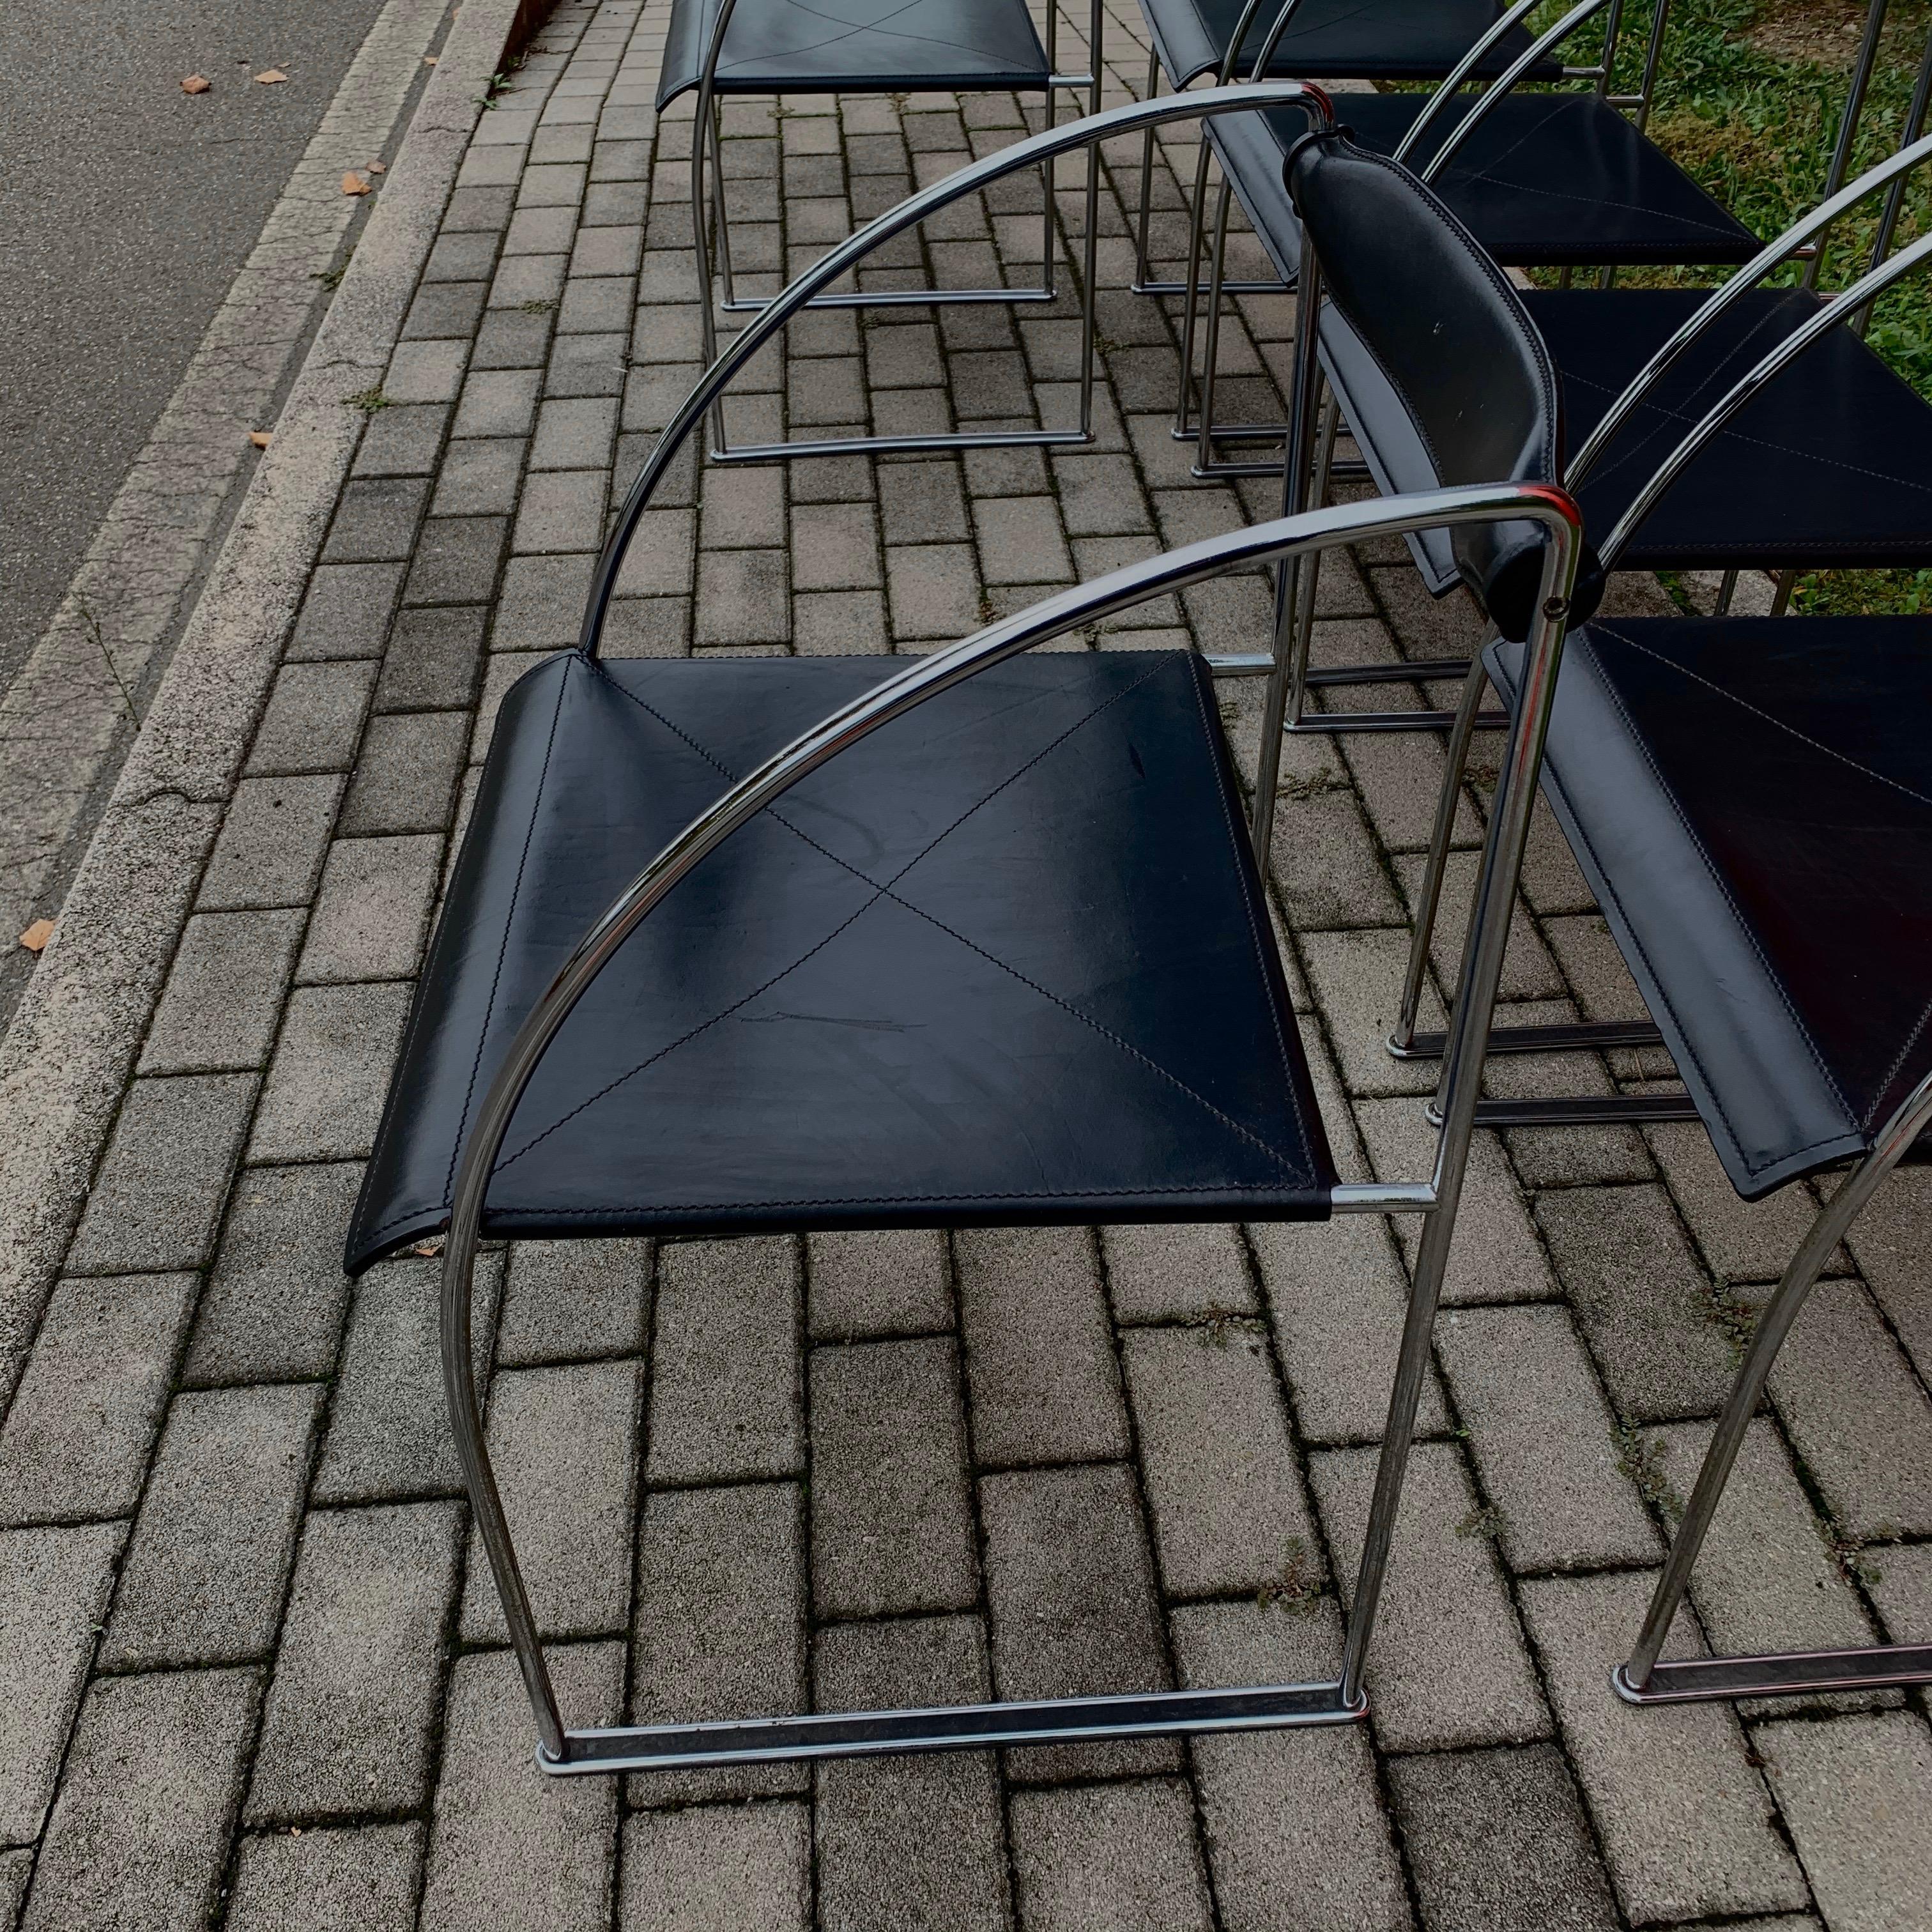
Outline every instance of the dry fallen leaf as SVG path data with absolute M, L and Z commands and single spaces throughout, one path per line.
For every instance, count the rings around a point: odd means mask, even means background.
M 346 196 L 359 196 L 367 194 L 371 191 L 371 184 L 367 178 L 353 172 L 347 172 L 342 176 L 341 192 Z
M 278 68 L 271 68 L 254 76 L 258 84 L 269 86 L 286 82 L 290 78 L 286 74 Z
M 429 1238 L 412 1246 L 409 1251 L 412 1254 L 424 1258 L 436 1258 L 441 1256 L 444 1245 L 443 1238 L 439 1235 Z
M 387 164 L 378 160 L 367 164 L 365 172 L 373 175 L 380 175 L 387 172 Z
M 257 430 L 250 433 L 250 440 L 255 447 L 262 449 L 266 449 L 270 446 L 272 440 L 272 432 Z
M 438 57 L 434 56 L 424 56 L 423 58 L 423 64 L 432 65 L 438 64 Z
M 211 91 L 212 83 L 207 78 L 197 74 L 184 78 L 181 82 L 182 89 L 185 94 L 194 95 Z
M 19 935 L 19 943 L 23 948 L 37 955 L 42 952 L 53 934 L 55 924 L 51 920 L 42 918 L 34 922 Z

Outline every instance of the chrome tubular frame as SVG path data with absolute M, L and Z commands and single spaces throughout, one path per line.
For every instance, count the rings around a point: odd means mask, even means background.
M 1618 1694 L 1634 1703 L 1796 1694 L 1932 1682 L 1932 1644 L 1890 1646 L 1660 1662 L 1660 1652 L 1776 1357 L 1826 1262 L 1872 1195 L 1932 1119 L 1932 1076 L 1927 1076 L 1893 1114 L 1868 1154 L 1844 1180 L 1819 1214 L 1758 1318 L 1752 1340 L 1726 1402 L 1629 1660 L 1612 1673 Z
M 1144 137 L 1134 275 L 1130 292 L 1148 296 L 1186 295 L 1190 326 L 1198 286 L 1197 272 L 1206 159 L 1205 153 L 1197 148 L 1196 178 L 1191 200 L 1188 278 L 1179 283 L 1154 280 L 1148 253 L 1155 138 L 1150 128 Z M 1262 0 L 1246 0 L 1214 82 L 1217 87 L 1232 84 L 1237 76 L 1238 51 L 1259 10 Z M 1288 285 L 1273 280 L 1234 284 L 1238 293 L 1286 292 Z M 1145 90 L 1150 98 L 1161 83 L 1158 52 L 1150 44 Z M 1287 21 L 1303 0 L 1285 0 L 1268 45 L 1270 52 Z M 1259 78 L 1264 63 L 1258 62 L 1250 78 Z
M 1932 236 L 1924 236 L 1879 263 L 1817 310 L 1738 380 L 1678 441 L 1636 494 L 1599 550 L 1603 568 L 1612 571 L 1643 520 L 1701 449 L 1792 362 L 1836 327 L 1851 326 L 1886 289 L 1932 257 Z M 1825 202 L 1774 241 L 1710 297 L 1656 352 L 1608 412 L 1568 466 L 1565 484 L 1574 490 L 1652 388 L 1713 320 L 1804 242 L 1821 233 L 1850 208 L 1932 157 L 1932 136 L 1917 140 Z M 1442 1035 L 1416 1030 L 1432 930 L 1447 868 L 1455 803 L 1466 765 L 1468 738 L 1460 713 L 1449 744 L 1444 783 L 1420 890 L 1401 1006 L 1388 1046 L 1397 1058 L 1434 1058 L 1444 1050 Z M 1696 1118 L 1688 1095 L 1580 1095 L 1482 1103 L 1478 1124 L 1497 1126 L 1622 1124 Z M 1648 1022 L 1599 1022 L 1496 1030 L 1491 1051 L 1545 1052 L 1661 1044 L 1662 1035 Z M 1485 680 L 1479 659 L 1469 667 L 1462 710 L 1474 704 Z
M 1198 447 L 1190 472 L 1202 481 L 1273 473 L 1271 460 L 1216 458 L 1212 452 L 1216 443 L 1283 441 L 1286 428 L 1279 424 L 1220 424 L 1214 406 L 1218 374 L 1216 348 L 1222 297 L 1242 290 L 1223 279 L 1226 231 L 1233 185 L 1224 171 L 1218 195 L 1210 258 L 1199 428 L 1190 428 L 1198 240 L 1191 260 L 1174 435 L 1179 440 L 1196 440 Z M 1540 60 L 1607 4 L 1620 10 L 1622 0 L 1585 0 L 1541 36 L 1480 94 L 1420 176 L 1432 182 L 1470 133 Z M 1543 0 L 1515 1 L 1472 46 L 1434 91 L 1392 158 L 1407 164 L 1422 137 L 1494 50 Z M 1309 728 L 1364 730 L 1417 728 L 1448 722 L 1444 713 L 1358 714 L 1348 726 Z M 1263 72 L 1293 8 L 1289 8 L 1274 22 L 1252 68 L 1254 75 Z M 1197 175 L 1196 227 L 1206 160 L 1204 130 L 1202 154 Z M 1290 728 L 1304 728 L 1298 706 L 1291 713 Z M 1354 681 L 1340 670 L 1324 681 L 1340 683 Z M 1656 0 L 1658 20 L 1667 11 L 1668 0 Z M 1466 660 L 1450 661 L 1450 674 L 1460 674 Z M 1357 464 L 1347 472 L 1366 474 L 1366 466 Z
M 1095 344 L 1094 278 L 1099 207 L 1100 152 L 1096 144 L 1088 152 L 1084 196 L 1079 423 L 1075 432 L 979 432 L 902 438 L 797 439 L 734 449 L 729 446 L 722 405 L 712 412 L 712 459 L 721 462 L 765 463 L 906 448 L 931 450 L 1090 441 Z M 712 298 L 710 236 L 715 212 L 723 311 L 763 313 L 770 302 L 736 296 L 733 278 L 715 76 L 736 0 L 721 0 L 697 88 L 691 160 L 692 214 L 703 357 L 708 370 L 718 360 L 718 332 Z M 814 292 L 808 304 L 819 309 L 998 304 L 1048 304 L 1058 298 L 1054 281 L 1056 208 L 1052 158 L 1063 150 L 1049 148 L 1041 163 L 1044 200 L 1042 278 L 1039 286 Z M 1046 0 L 1045 46 L 1049 74 L 1046 88 L 1046 134 L 1054 134 L 1057 98 L 1060 91 L 1087 91 L 1091 119 L 1102 111 L 1103 0 L 1089 0 L 1089 72 L 1064 75 L 1054 70 L 1060 0 Z M 715 197 L 706 194 L 704 161 L 708 148 L 718 176 Z
M 454 1441 L 471 1504 L 536 1718 L 542 1768 L 569 1774 L 1351 1721 L 1366 1712 L 1363 1666 L 1383 1580 L 1471 1134 L 1484 1054 L 1546 728 L 1580 542 L 1579 512 L 1561 490 L 1510 484 L 1324 509 L 1233 532 L 1117 571 L 910 663 L 801 736 L 730 788 L 653 858 L 585 934 L 516 1034 L 484 1096 L 458 1164 L 442 1276 L 442 1360 Z M 1278 558 L 1285 566 L 1322 547 L 1418 530 L 1527 518 L 1547 531 L 1543 584 L 1508 760 L 1492 812 L 1442 1087 L 1444 1122 L 1426 1182 L 1336 1187 L 1331 1204 L 1340 1212 L 1419 1211 L 1426 1216 L 1340 1678 L 1335 1682 L 735 1721 L 569 1729 L 564 1724 L 487 1450 L 472 1348 L 472 1276 L 490 1180 L 520 1099 L 559 1028 L 632 932 L 706 856 L 798 782 L 866 736 L 984 669 L 1121 610 L 1228 570 Z M 584 649 L 594 656 L 609 590 L 636 524 L 621 517 L 608 539 L 585 616 Z M 718 387 L 712 370 L 680 410 L 646 470 L 654 475 L 707 411 Z M 1288 668 L 1277 652 L 1274 685 L 1284 684 Z M 642 476 L 631 500 L 649 496 Z
M 1082 294 L 1082 374 L 1080 376 L 1080 428 L 968 431 L 926 436 L 845 436 L 813 442 L 766 442 L 730 448 L 724 440 L 724 390 L 744 366 L 801 309 L 882 244 L 950 204 L 1023 168 L 1045 166 L 1081 147 L 1090 147 L 1090 163 L 1099 154 L 1100 141 L 1170 121 L 1296 102 L 1320 125 L 1330 125 L 1328 97 L 1300 81 L 1267 81 L 1253 87 L 1230 87 L 1131 103 L 1029 136 L 910 196 L 841 242 L 767 302 L 714 360 L 669 423 L 634 484 L 621 516 L 639 517 L 669 460 L 697 418 L 687 416 L 696 402 L 700 416 L 711 416 L 711 460 L 728 464 L 787 462 L 795 456 L 895 456 L 915 450 L 1006 448 L 1016 444 L 1074 444 L 1090 441 L 1094 388 L 1094 269 L 1100 235 L 1088 230 Z M 707 306 L 700 303 L 708 349 L 717 339 Z

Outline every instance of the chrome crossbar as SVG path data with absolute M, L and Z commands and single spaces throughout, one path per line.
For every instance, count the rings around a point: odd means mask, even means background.
M 1348 1702 L 1339 1681 L 1288 1685 L 1140 1693 L 922 1708 L 800 1715 L 701 1723 L 568 1730 L 560 1756 L 538 1748 L 540 1768 L 555 1775 L 686 1768 L 946 1750 L 1024 1746 L 1151 1736 L 1344 1724 L 1360 1720 L 1368 1708 L 1365 1696 Z

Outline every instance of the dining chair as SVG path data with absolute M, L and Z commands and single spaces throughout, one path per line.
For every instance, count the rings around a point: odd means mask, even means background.
M 1125 106 L 1030 138 L 921 193 L 831 252 L 753 319 L 676 412 L 621 508 L 596 571 L 578 644 L 528 671 L 504 696 L 346 1244 L 349 1270 L 442 1232 L 443 1370 L 460 1466 L 535 1714 L 542 1768 L 572 1774 L 1354 1720 L 1366 1709 L 1366 1667 L 1462 1182 L 1484 1056 L 1564 634 L 1590 610 L 1598 580 L 1564 494 L 1554 378 L 1512 289 L 1447 216 L 1412 198 L 1402 228 L 1360 220 L 1396 176 L 1330 136 L 1308 151 L 1300 381 L 1311 387 L 1322 265 L 1373 289 L 1361 326 L 1430 431 L 1439 472 L 1408 498 L 1304 511 L 1308 452 L 1286 470 L 1283 517 L 1133 564 L 890 670 L 875 658 L 619 659 L 601 648 L 611 590 L 651 493 L 733 378 L 824 288 L 896 232 L 1012 172 L 1165 120 L 1306 100 L 1319 128 L 1326 102 L 1278 82 Z M 560 1708 L 490 1459 L 473 1358 L 472 1274 L 480 1240 L 649 1234 L 670 1238 L 839 1228 L 1328 1218 L 1346 1213 L 1416 1213 L 1424 1223 L 1339 1675 L 1322 1682 L 677 1724 L 568 1725 Z M 1245 811 L 1206 663 L 1192 651 L 1027 652 L 1154 596 L 1273 559 L 1289 574 L 1324 547 L 1440 527 L 1470 592 L 1526 650 L 1440 1090 L 1443 1124 L 1427 1170 L 1410 1181 L 1360 1185 L 1337 1178 L 1271 931 L 1258 855 L 1269 850 L 1289 671 L 1285 648 L 1268 686 L 1252 805 Z M 1462 386 L 1440 382 L 1440 348 L 1407 296 L 1423 262 L 1470 350 Z
M 1089 0 L 1086 72 L 1062 73 L 1057 66 L 1060 0 L 1046 0 L 1043 44 L 1025 0 L 673 0 L 656 101 L 659 114 L 686 92 L 695 93 L 689 169 L 703 359 L 711 364 L 718 353 L 710 238 L 715 229 L 722 308 L 728 314 L 758 310 L 764 302 L 736 293 L 718 116 L 722 100 L 741 96 L 888 96 L 922 92 L 994 92 L 1042 96 L 1049 127 L 1060 93 L 1085 92 L 1091 110 L 1100 107 L 1103 0 Z M 1063 446 L 1090 442 L 1099 163 L 1095 149 L 1088 155 L 1081 289 L 1081 377 L 1077 424 L 1062 430 L 936 432 L 916 436 L 796 438 L 733 447 L 721 411 L 713 416 L 712 460 L 760 464 L 825 455 L 1026 445 Z M 813 306 L 852 309 L 968 304 L 1044 304 L 1056 301 L 1056 211 L 1050 173 L 1044 176 L 1040 278 L 1036 285 L 821 290 Z M 706 157 L 720 177 L 715 196 L 706 191 Z
M 1838 1177 L 1753 1326 L 1738 1369 L 1630 1658 L 1614 1676 L 1618 1692 L 1634 1703 L 1852 1690 L 1932 1682 L 1932 1642 L 1664 1660 L 1668 1632 L 1773 1365 L 1822 1268 L 1896 1164 L 1923 1156 L 1932 1092 L 1932 620 L 1924 616 L 1595 620 L 1569 635 L 1546 750 L 1542 788 L 1691 1095 L 1712 1146 L 1739 1196 L 1754 1202 L 1810 1177 Z M 1484 652 L 1484 669 L 1507 698 L 1521 689 L 1521 651 L 1498 640 Z

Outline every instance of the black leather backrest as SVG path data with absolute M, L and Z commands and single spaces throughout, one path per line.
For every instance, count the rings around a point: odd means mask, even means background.
M 1545 346 L 1504 274 L 1430 189 L 1393 160 L 1355 146 L 1343 130 L 1303 140 L 1285 161 L 1288 187 L 1320 262 L 1326 290 L 1400 398 L 1444 487 L 1518 481 L 1560 483 L 1563 467 L 1560 391 Z M 1539 589 L 1543 538 L 1534 526 L 1505 524 L 1467 527 L 1451 534 L 1459 573 L 1506 636 L 1525 636 Z M 1576 622 L 1588 616 L 1600 591 L 1600 574 L 1587 557 L 1578 581 Z

